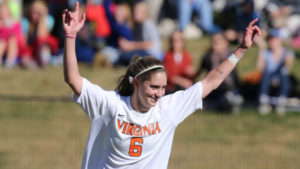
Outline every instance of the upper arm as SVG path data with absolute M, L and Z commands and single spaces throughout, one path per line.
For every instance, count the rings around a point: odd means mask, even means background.
M 290 52 L 289 52 L 286 57 L 285 64 L 288 69 L 290 69 L 292 67 L 294 60 L 294 55 Z
M 79 104 L 83 109 L 85 113 L 89 116 L 91 120 L 96 119 L 100 117 L 105 113 L 106 113 L 108 109 L 112 107 L 111 105 L 115 105 L 116 98 L 116 94 L 113 92 L 103 90 L 100 86 L 94 84 L 85 79 L 82 78 L 82 90 L 79 94 L 75 94 L 73 100 Z
M 82 90 L 83 82 L 83 78 L 80 76 L 76 77 L 78 78 L 74 78 L 74 80 L 67 82 L 67 83 L 76 95 L 80 95 L 80 94 Z

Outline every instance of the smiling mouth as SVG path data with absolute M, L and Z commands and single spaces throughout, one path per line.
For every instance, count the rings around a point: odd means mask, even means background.
M 156 98 L 150 97 L 151 101 L 155 103 L 159 100 Z

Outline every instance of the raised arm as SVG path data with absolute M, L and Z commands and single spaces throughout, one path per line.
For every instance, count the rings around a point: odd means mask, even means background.
M 230 73 L 234 68 L 239 59 L 241 59 L 246 51 L 251 47 L 256 34 L 260 35 L 262 33 L 261 32 L 258 26 L 254 25 L 258 20 L 258 18 L 257 18 L 252 21 L 249 24 L 245 31 L 242 43 L 241 44 L 233 53 L 229 58 L 224 61 L 219 65 L 209 72 L 206 77 L 202 80 L 203 92 L 202 98 L 204 98 L 211 92 L 219 86 Z
M 62 16 L 63 26 L 66 34 L 65 39 L 64 60 L 64 78 L 65 82 L 69 85 L 74 92 L 75 94 L 79 95 L 81 91 L 82 87 L 82 78 L 79 73 L 78 65 L 76 56 L 75 47 L 76 36 L 79 31 L 83 26 L 85 19 L 85 14 L 80 15 L 79 8 L 79 4 L 80 3 L 76 2 L 75 10 L 73 12 L 69 11 L 66 9 L 64 10 Z

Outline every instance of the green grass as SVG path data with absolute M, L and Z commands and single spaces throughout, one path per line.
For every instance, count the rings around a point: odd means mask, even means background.
M 90 124 L 89 120 L 79 106 L 74 103 L 59 100 L 54 101 L 50 98 L 67 98 L 71 101 L 72 92 L 63 80 L 63 67 L 48 67 L 41 70 L 25 70 L 18 68 L 7 70 L 0 69 L 0 116 L 0 169 L 27 169 L 80 168 Z M 279 117 L 275 114 L 260 117 L 256 109 L 245 109 L 238 115 L 221 114 L 208 110 L 198 111 L 186 119 L 177 129 L 174 140 L 169 166 L 173 169 L 193 168 L 214 169 L 280 169 L 284 168 L 295 169 L 300 168 L 299 156 L 300 152 L 300 113 L 289 113 L 283 117 Z M 80 64 L 80 71 L 83 76 L 106 89 L 111 90 L 115 88 L 117 79 L 125 70 L 124 68 L 112 69 L 93 68 Z M 188 42 L 187 49 L 191 51 L 196 67 L 200 64 L 200 56 L 208 46 L 208 38 L 202 40 L 193 40 Z M 238 66 L 241 76 L 254 69 L 257 50 L 255 46 L 246 55 Z M 299 58 L 295 61 L 293 72 L 300 80 L 300 63 Z M 6 96 L 17 96 L 11 99 Z
M 258 115 L 256 111 L 249 109 L 244 111 L 239 115 L 218 114 L 210 111 L 198 111 L 184 121 L 178 128 L 176 132 L 170 162 L 168 167 L 173 169 L 190 168 L 199 168 L 238 169 L 242 168 L 269 169 L 280 169 L 284 168 L 295 169 L 300 168 L 300 162 L 298 159 L 300 151 L 300 125 L 299 123 L 300 117 L 296 112 L 283 117 L 279 117 L 274 114 L 264 117 Z M 1 111 L 0 122 L 0 169 L 13 169 L 17 168 L 28 169 L 32 169 L 41 168 L 46 169 L 61 168 L 68 169 L 80 167 L 85 144 L 88 134 L 90 124 L 88 119 L 78 105 L 70 102 L 49 102 L 37 101 L 19 102 L 8 100 L 0 102 Z
M 298 122 L 299 116 L 291 116 L 283 118 L 273 115 L 266 117 L 258 116 L 256 112 L 252 110 L 248 110 L 237 116 L 220 115 L 213 112 L 197 113 L 190 117 L 178 128 L 174 143 L 174 147 L 170 163 L 170 168 L 211 168 L 234 169 L 244 168 L 267 169 L 284 168 L 295 169 L 300 167 L 300 163 L 297 159 L 298 157 L 300 136 L 298 136 L 299 128 Z

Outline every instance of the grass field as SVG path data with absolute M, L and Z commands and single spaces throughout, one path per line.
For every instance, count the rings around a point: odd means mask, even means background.
M 83 153 L 89 130 L 89 120 L 79 106 L 67 100 L 71 100 L 72 92 L 63 81 L 62 67 L 50 67 L 37 71 L 15 68 L 11 70 L 0 70 L 0 169 L 67 169 L 80 168 Z M 299 156 L 300 152 L 300 112 L 289 112 L 285 117 L 279 117 L 275 114 L 260 117 L 254 108 L 247 108 L 237 115 L 221 114 L 207 110 L 198 111 L 183 122 L 176 131 L 169 167 L 171 169 L 195 168 L 210 169 L 300 169 L 300 164 Z M 110 69 L 94 68 L 80 64 L 81 75 L 106 89 L 114 89 L 118 77 L 123 73 L 124 69 Z M 191 52 L 194 58 L 196 67 L 199 63 L 200 55 L 208 45 L 207 40 L 189 41 L 187 47 Z M 253 48 L 241 62 L 238 67 L 241 76 L 252 70 L 255 64 L 256 48 Z M 298 58 L 295 63 L 293 72 L 300 80 L 300 62 Z M 202 50 L 197 52 L 199 44 Z

